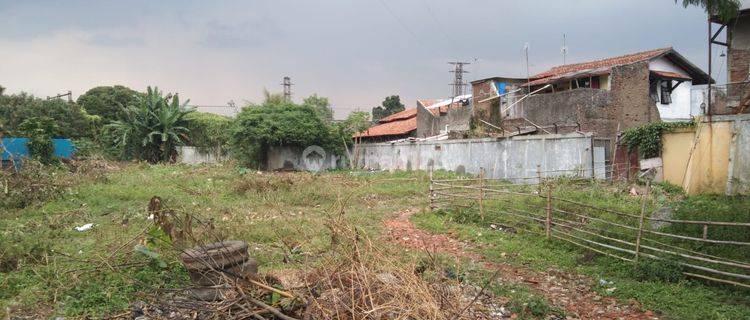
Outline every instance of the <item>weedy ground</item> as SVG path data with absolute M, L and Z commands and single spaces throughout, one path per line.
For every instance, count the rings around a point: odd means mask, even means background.
M 3 207 L 0 216 L 0 307 L 4 315 L 43 318 L 57 316 L 98 318 L 126 314 L 131 303 L 164 288 L 184 286 L 188 282 L 186 272 L 174 254 L 153 243 L 144 243 L 139 236 L 153 225 L 146 208 L 152 196 L 160 196 L 169 208 L 199 216 L 223 238 L 250 242 L 251 253 L 260 263 L 262 273 L 301 268 L 331 246 L 332 214 L 342 212 L 348 222 L 376 240 L 383 231 L 383 221 L 404 210 L 419 210 L 411 219 L 421 228 L 478 244 L 474 250 L 490 259 L 540 269 L 554 267 L 614 282 L 617 289 L 613 293 L 603 292 L 624 300 L 633 299 L 669 318 L 720 319 L 750 318 L 750 303 L 747 291 L 689 281 L 668 282 L 655 278 L 635 277 L 632 267 L 603 257 L 586 258 L 581 250 L 522 233 L 511 234 L 489 230 L 487 222 L 468 217 L 464 211 L 426 211 L 428 180 L 426 174 L 418 172 L 374 173 L 347 172 L 305 173 L 262 173 L 240 169 L 230 164 L 207 166 L 115 164 L 86 172 L 61 172 L 51 178 L 54 182 L 75 174 L 75 179 L 62 183 L 56 195 L 34 200 L 24 208 Z M 553 303 L 525 285 L 491 283 L 488 289 L 505 298 L 521 318 L 543 318 L 553 315 L 565 315 Z M 726 212 L 750 212 L 747 198 L 699 197 L 669 196 L 659 201 L 685 203 L 681 216 L 696 218 L 704 207 Z M 604 203 L 613 206 L 638 207 L 638 202 L 596 184 L 580 188 L 580 200 Z M 448 256 L 438 256 L 460 273 L 462 279 L 481 285 L 491 277 L 490 272 Z M 413 264 L 423 260 L 426 253 L 405 250 L 383 240 L 382 245 L 401 254 L 405 264 Z M 133 249 L 138 244 L 146 245 L 159 255 L 145 255 Z M 94 226 L 84 232 L 74 229 L 89 223 Z M 438 177 L 452 177 L 447 173 L 438 173 Z

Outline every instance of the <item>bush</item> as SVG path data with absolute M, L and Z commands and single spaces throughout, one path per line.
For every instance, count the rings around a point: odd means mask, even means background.
M 31 160 L 23 162 L 23 169 L 18 172 L 13 172 L 10 170 L 4 170 L 0 171 L 0 183 L 2 184 L 0 200 L 0 208 L 11 209 L 17 209 L 22 208 L 54 198 L 61 194 L 67 186 L 67 183 L 61 179 L 62 172 L 57 168 L 53 166 L 45 166 L 39 162 Z
M 186 117 L 186 126 L 189 130 L 187 143 L 192 146 L 196 147 L 201 153 L 224 153 L 228 148 L 230 135 L 229 131 L 231 127 L 232 120 L 227 117 L 210 113 L 198 112 L 193 112 Z
M 52 162 L 53 158 L 54 148 L 52 138 L 57 135 L 59 128 L 54 122 L 54 120 L 48 117 L 33 117 L 25 120 L 19 125 L 18 132 L 20 136 L 29 138 L 28 146 L 31 157 L 44 164 L 48 164 Z
M 693 126 L 694 122 L 653 122 L 637 127 L 628 129 L 623 133 L 622 140 L 631 150 L 637 147 L 641 155 L 645 158 L 649 158 L 658 157 L 661 153 L 662 146 L 661 139 L 663 133 L 672 131 L 678 128 L 689 127 Z
M 237 117 L 232 126 L 230 142 L 233 156 L 243 165 L 256 167 L 263 163 L 268 148 L 272 146 L 291 146 L 306 147 L 312 145 L 317 145 L 329 150 L 333 149 L 336 138 L 334 134 L 335 130 L 331 129 L 318 115 L 312 107 L 297 105 L 287 101 L 271 101 L 267 100 L 263 105 L 251 105 L 244 108 Z

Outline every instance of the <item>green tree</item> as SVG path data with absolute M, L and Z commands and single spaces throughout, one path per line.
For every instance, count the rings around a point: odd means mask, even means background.
M 319 117 L 314 109 L 308 106 L 295 104 L 289 101 L 267 100 L 261 105 L 250 105 L 242 109 L 234 121 L 232 126 L 230 142 L 232 155 L 236 157 L 242 165 L 257 167 L 262 165 L 269 147 L 274 146 L 293 146 L 306 147 L 312 145 L 318 145 L 329 151 L 334 144 L 335 137 L 331 136 L 331 128 Z
M 371 126 L 370 113 L 363 111 L 352 111 L 343 122 L 344 127 L 347 131 L 352 133 L 352 134 L 364 131 Z
M 232 119 L 228 117 L 204 112 L 193 112 L 186 116 L 187 126 L 189 130 L 188 137 L 188 144 L 197 148 L 200 152 L 209 153 L 222 153 L 227 150 Z
M 11 95 L 0 95 L 0 118 L 2 120 L 5 133 L 11 135 L 16 134 L 21 123 L 28 119 L 32 118 L 47 117 L 52 119 L 59 129 L 56 134 L 59 137 L 70 138 L 75 139 L 85 137 L 90 137 L 94 134 L 91 128 L 92 122 L 95 121 L 95 117 L 89 117 L 83 109 L 75 103 L 69 103 L 61 99 L 40 99 L 26 93 L 22 93 Z
M 373 122 L 377 122 L 381 119 L 393 114 L 406 110 L 404 106 L 400 101 L 400 97 L 397 95 L 391 95 L 393 96 L 386 97 L 380 106 L 373 108 L 372 111 Z
M 188 131 L 186 118 L 193 110 L 187 108 L 188 100 L 181 104 L 177 94 L 170 94 L 164 95 L 156 88 L 148 87 L 146 95 L 137 97 L 134 105 L 128 106 L 123 120 L 117 120 L 105 126 L 105 130 L 112 138 L 112 142 L 123 158 L 134 158 L 148 161 L 152 163 L 174 161 L 176 157 L 176 147 L 183 144 L 186 140 Z
M 728 21 L 736 17 L 738 14 L 741 4 L 740 0 L 675 0 L 675 4 L 681 1 L 684 7 L 693 6 L 698 6 L 704 9 L 706 12 L 717 16 L 724 21 Z
M 93 88 L 89 90 L 77 99 L 77 104 L 84 108 L 88 114 L 100 116 L 105 124 L 115 120 L 121 120 L 125 115 L 125 111 L 126 107 L 133 104 L 140 93 L 124 86 L 116 85 L 114 86 L 101 86 Z
M 303 105 L 313 108 L 316 112 L 320 118 L 327 122 L 331 122 L 333 119 L 333 112 L 330 106 L 328 98 L 324 97 L 319 97 L 317 94 L 313 94 L 303 100 Z

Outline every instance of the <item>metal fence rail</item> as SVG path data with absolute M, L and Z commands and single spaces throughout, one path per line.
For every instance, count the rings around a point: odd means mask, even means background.
M 506 184 L 510 179 L 484 179 L 484 170 L 480 170 L 479 177 L 468 179 L 434 179 L 430 171 L 429 200 L 431 210 L 440 207 L 459 207 L 477 209 L 482 221 L 490 212 L 494 216 L 513 218 L 518 221 L 517 228 L 552 239 L 557 239 L 613 258 L 635 263 L 642 259 L 665 261 L 679 265 L 684 276 L 750 288 L 750 262 L 699 251 L 691 246 L 697 243 L 709 246 L 730 246 L 739 250 L 749 250 L 750 242 L 710 238 L 710 228 L 740 228 L 737 233 L 750 232 L 750 222 L 683 220 L 651 217 L 645 213 L 650 192 L 650 184 L 641 198 L 640 212 L 625 212 L 593 205 L 553 195 L 556 180 L 542 177 L 543 172 L 539 172 L 538 184 Z M 678 234 L 648 227 L 650 222 L 703 226 L 701 235 Z

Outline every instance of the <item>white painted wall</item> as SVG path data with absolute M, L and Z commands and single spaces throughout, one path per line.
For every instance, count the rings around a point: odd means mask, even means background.
M 655 103 L 660 114 L 660 118 L 664 121 L 685 121 L 689 120 L 696 115 L 696 111 L 700 108 L 693 108 L 691 99 L 692 81 L 684 81 L 671 93 L 672 103 L 668 104 Z M 653 71 L 659 71 L 674 72 L 686 77 L 690 77 L 684 70 L 665 58 L 662 57 L 649 62 L 649 69 Z M 661 95 L 661 88 L 657 86 L 657 92 Z
M 685 81 L 671 92 L 672 103 L 668 104 L 663 104 L 659 102 L 656 103 L 657 109 L 659 110 L 660 116 L 663 121 L 685 121 L 690 120 L 693 116 L 691 99 L 692 83 L 689 81 Z M 657 90 L 660 96 L 661 88 L 657 86 Z
M 649 70 L 657 71 L 661 71 L 674 72 L 686 77 L 690 77 L 684 70 L 673 63 L 667 59 L 663 57 L 656 59 L 649 62 Z

